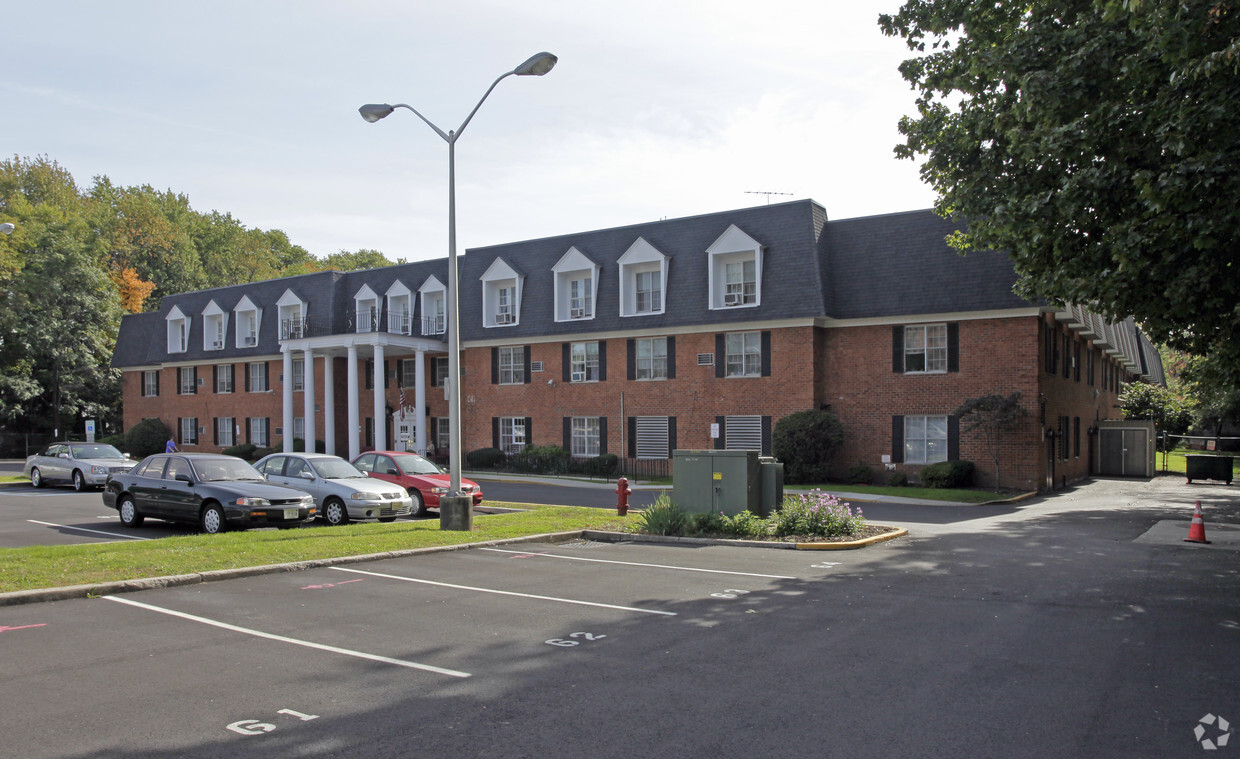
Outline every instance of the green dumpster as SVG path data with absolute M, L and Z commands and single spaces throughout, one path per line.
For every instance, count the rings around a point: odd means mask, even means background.
M 1232 482 L 1233 478 L 1234 458 L 1230 456 L 1202 455 L 1185 455 L 1186 463 L 1187 482 L 1190 483 L 1194 480 L 1205 480 L 1209 479 L 1225 481 L 1229 486 Z

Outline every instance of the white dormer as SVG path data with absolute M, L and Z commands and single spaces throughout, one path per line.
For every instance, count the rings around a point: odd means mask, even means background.
M 585 320 L 594 318 L 600 267 L 589 259 L 575 247 L 571 247 L 552 269 L 554 276 L 554 285 L 555 321 Z
M 376 332 L 380 331 L 379 317 L 380 315 L 381 299 L 368 285 L 364 285 L 354 296 L 355 304 L 356 325 L 355 332 L 360 333 Z
M 669 265 L 669 259 L 640 236 L 618 260 L 620 313 L 621 317 L 664 314 Z
M 174 306 L 166 317 L 167 335 L 167 353 L 185 353 L 188 349 L 188 340 L 192 319 L 183 313 L 178 306 Z
M 432 274 L 425 282 L 418 291 L 421 302 L 421 334 L 425 336 L 443 334 L 446 330 L 446 286 Z
M 257 346 L 262 312 L 246 295 L 233 309 L 235 326 L 236 344 L 237 348 L 248 348 Z
M 707 249 L 709 280 L 708 308 L 713 309 L 727 309 L 741 307 L 753 307 L 760 306 L 763 246 L 736 226 L 732 225 Z
M 481 277 L 483 292 L 483 327 L 512 326 L 519 323 L 521 298 L 524 276 L 519 274 L 501 258 L 497 258 Z
M 225 335 L 227 315 L 213 299 L 202 313 L 204 326 L 203 331 L 203 349 L 207 351 L 222 350 L 225 346 Z
M 307 336 L 306 329 L 308 304 L 301 300 L 291 289 L 286 291 L 277 302 L 279 312 L 280 340 L 300 339 Z
M 396 280 L 385 294 L 387 303 L 388 319 L 388 332 L 407 335 L 412 334 L 412 324 L 413 302 L 411 291 L 402 281 Z

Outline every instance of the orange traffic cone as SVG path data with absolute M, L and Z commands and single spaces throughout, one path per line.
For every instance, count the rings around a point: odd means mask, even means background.
M 1211 542 L 1206 539 L 1203 519 L 1200 506 L 1200 501 L 1196 501 L 1195 511 L 1191 522 L 1189 536 L 1183 542 L 1190 542 L 1208 544 Z

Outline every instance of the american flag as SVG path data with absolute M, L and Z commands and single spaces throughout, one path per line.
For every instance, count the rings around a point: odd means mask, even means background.
M 405 417 L 405 405 L 406 401 L 403 386 L 399 393 L 399 404 L 400 406 L 399 419 L 403 421 Z

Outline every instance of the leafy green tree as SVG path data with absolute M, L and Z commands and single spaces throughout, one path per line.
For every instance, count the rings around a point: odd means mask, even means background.
M 1115 319 L 1132 314 L 1154 338 L 1198 354 L 1218 354 L 1230 376 L 1240 376 L 1240 203 L 1240 66 L 1240 0 L 993 0 L 908 0 L 896 14 L 879 17 L 883 33 L 904 38 L 917 56 L 901 64 L 901 73 L 917 92 L 916 113 L 899 122 L 906 141 L 895 149 L 899 157 L 925 157 L 921 176 L 938 192 L 937 211 L 968 223 L 950 242 L 962 251 L 1006 250 L 1016 263 L 1020 294 L 1077 303 Z
M 1119 397 L 1120 405 L 1125 419 L 1153 420 L 1157 429 L 1170 435 L 1182 435 L 1186 433 L 1193 419 L 1192 404 L 1166 387 L 1135 381 L 1124 386 Z M 1162 447 L 1168 447 L 1171 441 L 1163 439 Z
M 1216 437 L 1221 436 L 1224 423 L 1231 421 L 1240 421 L 1240 381 L 1215 357 L 1203 357 L 1195 356 L 1188 359 L 1183 369 L 1182 378 L 1187 396 L 1192 400 L 1193 428 L 1203 432 L 1208 432 Z
M 360 249 L 355 252 L 343 251 L 327 256 L 323 261 L 325 269 L 335 269 L 341 271 L 353 271 L 391 266 L 405 262 L 403 258 L 397 261 L 391 261 L 379 251 L 371 249 Z
M 791 483 L 803 483 L 822 482 L 828 478 L 835 455 L 843 444 L 843 426 L 835 415 L 823 410 L 806 410 L 787 415 L 776 422 L 772 440 L 774 456 L 784 464 L 786 480 Z
M 960 432 L 965 434 L 976 432 L 980 434 L 986 451 L 993 461 L 995 468 L 995 489 L 999 491 L 1002 442 L 1004 434 L 1016 430 L 1026 412 L 1020 402 L 1022 394 L 1019 390 L 1009 395 L 991 394 L 969 399 L 952 413 L 960 419 Z

